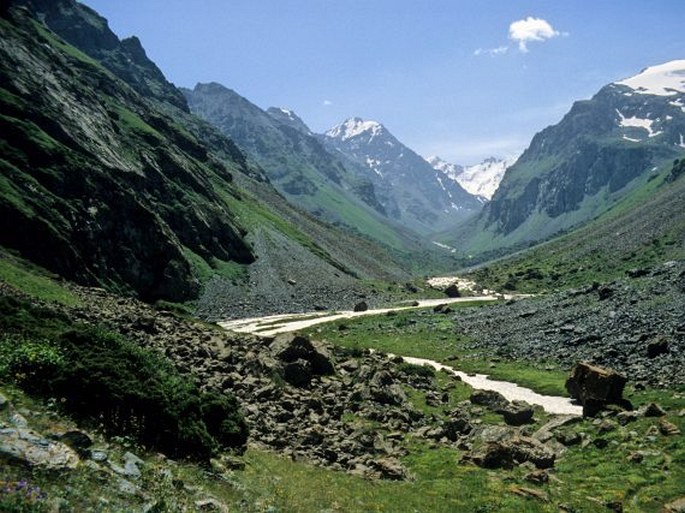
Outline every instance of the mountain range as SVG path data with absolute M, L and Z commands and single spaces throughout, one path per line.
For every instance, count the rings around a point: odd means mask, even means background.
M 382 249 L 350 233 L 325 224 L 287 203 L 270 185 L 264 171 L 216 129 L 191 114 L 184 97 L 164 77 L 135 39 L 119 40 L 99 15 L 84 5 L 68 0 L 22 0 L 2 19 L 0 107 L 1 111 L 0 246 L 69 279 L 136 295 L 146 300 L 188 301 L 200 297 L 201 304 L 232 304 L 232 315 L 255 306 L 277 310 L 354 300 L 344 294 L 330 294 L 331 290 L 357 291 L 359 279 L 403 279 L 409 275 Z M 232 301 L 240 297 L 240 308 Z
M 321 134 L 315 134 L 295 112 L 283 107 L 263 110 L 235 92 L 217 83 L 199 84 L 192 90 L 175 88 L 147 56 L 137 37 L 119 40 L 96 12 L 71 0 L 17 0 L 26 10 L 4 21 L 2 104 L 2 245 L 70 279 L 132 291 L 147 299 L 185 300 L 208 294 L 218 302 L 232 302 L 257 282 L 263 290 L 246 303 L 273 303 L 274 310 L 292 299 L 292 281 L 297 282 L 301 297 L 322 295 L 310 278 L 313 269 L 348 287 L 360 278 L 401 278 L 428 265 L 458 265 L 510 252 L 574 229 L 601 215 L 664 170 L 685 151 L 685 88 L 682 77 L 685 61 L 672 61 L 602 88 L 592 99 L 577 102 L 558 124 L 539 132 L 519 159 L 489 159 L 476 166 L 451 165 L 434 156 L 425 161 L 379 122 L 352 117 Z M 288 264 L 288 253 L 299 253 L 313 267 L 296 270 Z
M 648 68 L 637 75 L 605 86 L 589 100 L 577 101 L 558 124 L 547 128 L 535 135 L 531 143 L 514 165 L 509 167 L 492 199 L 477 216 L 444 239 L 471 254 L 489 251 L 507 251 L 526 246 L 581 225 L 611 208 L 617 202 L 652 178 L 685 152 L 683 137 L 685 133 L 685 60 L 677 60 Z
M 271 182 L 286 198 L 325 220 L 342 224 L 378 241 L 398 248 L 407 247 L 409 234 L 415 238 L 446 229 L 480 210 L 480 202 L 454 181 L 446 180 L 414 152 L 399 141 L 380 123 L 352 118 L 322 134 L 316 134 L 290 109 L 272 107 L 264 111 L 235 92 L 218 84 L 199 84 L 192 90 L 183 89 L 192 112 L 216 126 L 249 154 L 266 172 Z

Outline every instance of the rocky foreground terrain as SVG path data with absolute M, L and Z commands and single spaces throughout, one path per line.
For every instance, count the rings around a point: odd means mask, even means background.
M 652 386 L 669 387 L 685 384 L 685 261 L 671 261 L 649 269 L 634 269 L 623 279 L 602 285 L 596 284 L 575 290 L 548 294 L 527 300 L 512 301 L 491 308 L 461 311 L 455 318 L 456 329 L 476 339 L 471 348 L 484 355 L 527 360 L 554 360 L 568 367 L 581 360 L 616 369 L 630 376 L 632 381 Z
M 132 299 L 112 295 L 100 289 L 72 287 L 84 306 L 58 308 L 75 322 L 104 325 L 143 345 L 164 353 L 179 368 L 196 376 L 204 388 L 232 392 L 241 401 L 250 429 L 250 444 L 273 449 L 298 459 L 368 477 L 402 479 L 412 477 L 399 459 L 407 453 L 407 436 L 435 444 L 451 446 L 465 452 L 464 459 L 486 467 L 508 467 L 526 462 L 538 469 L 550 468 L 564 449 L 563 425 L 574 422 L 573 418 L 557 417 L 544 426 L 539 422 L 549 418 L 545 413 L 522 402 L 509 403 L 495 392 L 472 392 L 457 377 L 404 363 L 401 359 L 367 351 L 337 348 L 299 336 L 285 335 L 271 338 L 237 335 L 206 324 L 188 321 L 168 311 L 160 311 Z M 520 357 L 526 350 L 534 355 L 563 357 L 568 348 L 561 340 L 555 350 L 552 343 L 562 337 L 581 336 L 564 316 L 551 325 L 543 317 L 560 310 L 547 307 L 547 302 L 560 299 L 556 296 L 532 302 L 521 302 L 459 315 L 461 329 L 475 330 L 476 326 L 513 324 L 493 321 L 500 317 L 539 321 L 552 336 L 545 347 L 534 351 L 523 345 L 508 354 Z M 605 362 L 641 362 L 639 366 L 659 378 L 642 377 L 646 381 L 659 381 L 682 367 L 681 338 L 676 338 L 662 353 L 651 358 L 631 357 L 615 350 Z M 567 309 L 579 302 L 595 302 L 625 317 L 619 305 L 627 291 L 616 285 L 564 294 Z M 664 311 L 664 321 L 654 320 L 636 332 L 635 345 L 641 340 L 646 352 L 649 345 L 639 334 L 665 326 L 675 330 L 668 321 L 679 307 L 676 303 Z M 585 339 L 592 348 L 594 328 L 603 310 L 584 309 Z M 674 264 L 654 272 L 682 277 Z M 528 340 L 512 331 L 509 349 Z M 502 415 L 494 425 L 481 419 L 488 414 Z M 579 442 L 569 433 L 570 445 Z M 488 347 L 496 346 L 494 336 Z M 683 282 L 671 281 L 674 288 Z M 609 329 L 607 338 L 615 333 Z

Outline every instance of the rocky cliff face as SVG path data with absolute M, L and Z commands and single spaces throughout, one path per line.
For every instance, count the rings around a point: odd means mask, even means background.
M 133 291 L 146 299 L 186 300 L 197 294 L 199 285 L 188 256 L 190 251 L 205 258 L 250 263 L 255 257 L 243 238 L 245 233 L 211 184 L 218 179 L 230 191 L 231 172 L 191 136 L 153 106 L 153 102 L 170 101 L 182 109 L 186 103 L 148 60 L 136 39 L 120 43 L 97 14 L 71 0 L 53 2 L 18 2 L 27 6 L 10 9 L 0 21 L 0 78 L 2 170 L 0 202 L 0 244 L 19 251 L 22 255 L 66 277 L 88 283 L 106 284 Z M 57 34 L 58 30 L 90 50 L 90 56 L 71 45 Z M 140 95 L 153 88 L 151 101 Z M 102 62 L 92 56 L 104 55 Z
M 503 243 L 539 240 L 588 220 L 607 209 L 640 182 L 648 179 L 650 173 L 684 152 L 683 135 L 685 131 L 685 86 L 675 83 L 661 92 L 657 89 L 649 89 L 639 86 L 646 73 L 654 79 L 654 68 L 662 80 L 685 69 L 685 61 L 675 61 L 659 67 L 650 68 L 636 77 L 604 87 L 590 100 L 576 102 L 561 122 L 538 133 L 516 164 L 509 168 L 491 202 L 485 207 L 476 230 L 487 230 Z

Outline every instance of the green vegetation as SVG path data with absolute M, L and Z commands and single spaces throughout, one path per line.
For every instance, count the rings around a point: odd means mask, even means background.
M 149 125 L 136 114 L 128 109 L 120 105 L 115 105 L 114 109 L 119 120 L 128 128 L 139 132 L 144 135 L 148 135 L 163 141 L 163 136 L 156 130 Z
M 3 296 L 0 300 L 0 362 L 0 380 L 13 383 L 29 392 L 45 398 L 58 398 L 66 411 L 80 419 L 100 422 L 109 433 L 130 436 L 143 444 L 172 456 L 207 459 L 221 448 L 243 448 L 247 438 L 247 428 L 238 410 L 237 402 L 232 396 L 200 391 L 190 377 L 179 374 L 166 359 L 154 352 L 142 348 L 103 328 L 69 324 L 65 318 L 49 310 Z
M 248 270 L 245 265 L 234 262 L 224 261 L 216 258 L 212 258 L 209 263 L 205 259 L 188 248 L 184 246 L 183 251 L 184 256 L 190 263 L 193 270 L 193 274 L 198 278 L 201 283 L 206 283 L 214 276 L 220 276 L 236 283 L 244 281 L 247 277 Z
M 111 73 L 101 64 L 96 60 L 92 58 L 77 48 L 65 42 L 42 24 L 34 20 L 31 20 L 36 30 L 52 47 L 60 50 L 80 63 L 96 68 L 101 72 L 106 74 L 111 77 Z
M 625 276 L 628 271 L 654 266 L 669 260 L 685 259 L 685 248 L 682 243 L 682 235 L 685 231 L 685 212 L 682 208 L 682 195 L 685 190 L 685 183 L 681 180 L 667 180 L 677 165 L 663 167 L 650 179 L 645 178 L 642 184 L 602 215 L 585 226 L 570 233 L 514 255 L 486 265 L 467 274 L 469 278 L 486 287 L 497 290 L 514 290 L 522 292 L 537 292 L 582 286 L 595 282 L 605 282 Z M 611 258 L 607 258 L 607 252 L 611 252 Z
M 57 277 L 38 267 L 16 257 L 5 251 L 0 251 L 0 280 L 34 298 L 59 303 L 73 307 L 79 303 L 77 296 L 57 281 Z
M 306 333 L 313 337 L 326 340 L 337 345 L 354 349 L 371 349 L 399 355 L 427 358 L 445 363 L 460 371 L 486 374 L 495 379 L 511 381 L 544 394 L 566 396 L 565 381 L 567 376 L 566 369 L 559 369 L 557 365 L 537 362 L 511 361 L 489 358 L 473 349 L 473 340 L 465 334 L 455 331 L 453 317 L 426 310 L 400 312 L 390 315 L 369 316 L 353 320 L 342 320 L 308 329 Z M 483 303 L 453 303 L 452 308 L 463 308 L 486 307 Z

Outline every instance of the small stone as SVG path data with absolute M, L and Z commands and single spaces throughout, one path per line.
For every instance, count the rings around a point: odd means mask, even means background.
M 207 498 L 205 499 L 197 500 L 194 504 L 198 511 L 206 511 L 213 512 L 228 513 L 229 510 L 227 506 L 216 499 L 212 498 Z
M 629 462 L 637 464 L 641 463 L 644 459 L 644 453 L 643 453 L 639 451 L 635 451 L 637 452 L 632 452 L 627 458 Z
M 645 406 L 642 412 L 645 417 L 661 417 L 667 414 L 662 407 L 657 404 L 652 402 Z
M 593 445 L 599 449 L 603 449 L 607 447 L 609 441 L 603 438 L 597 438 L 592 441 Z
M 543 468 L 538 470 L 534 470 L 525 475 L 524 479 L 530 482 L 537 484 L 546 484 L 549 480 L 549 472 Z
M 0 394 L 0 411 L 1 411 L 8 407 L 10 403 L 6 396 L 1 393 Z
M 120 479 L 118 482 L 118 488 L 120 493 L 127 495 L 138 495 L 140 492 L 140 488 L 126 479 Z
M 549 498 L 547 494 L 543 491 L 526 487 L 516 486 L 511 488 L 511 492 L 522 497 L 533 498 L 544 502 L 548 502 Z
M 28 428 L 28 423 L 25 417 L 18 413 L 13 413 L 9 418 L 9 422 L 16 427 L 21 429 Z
M 108 455 L 105 451 L 99 450 L 92 450 L 90 454 L 90 459 L 96 462 L 103 462 L 107 461 L 108 457 Z
M 601 434 L 607 433 L 612 431 L 616 429 L 616 427 L 617 427 L 615 423 L 608 420 L 604 420 L 599 424 L 598 428 L 598 432 Z
M 664 505 L 662 512 L 665 513 L 685 513 L 685 496 L 677 499 Z
M 87 454 L 87 450 L 93 443 L 93 442 L 90 436 L 82 431 L 76 430 L 71 430 L 60 435 L 58 439 L 72 448 L 82 455 Z
M 679 435 L 681 432 L 679 428 L 674 424 L 665 419 L 660 419 L 658 426 L 659 431 L 662 435 L 667 436 L 672 436 Z
M 647 346 L 647 354 L 648 358 L 652 359 L 669 352 L 669 347 L 667 339 L 662 337 L 658 337 L 650 342 Z

